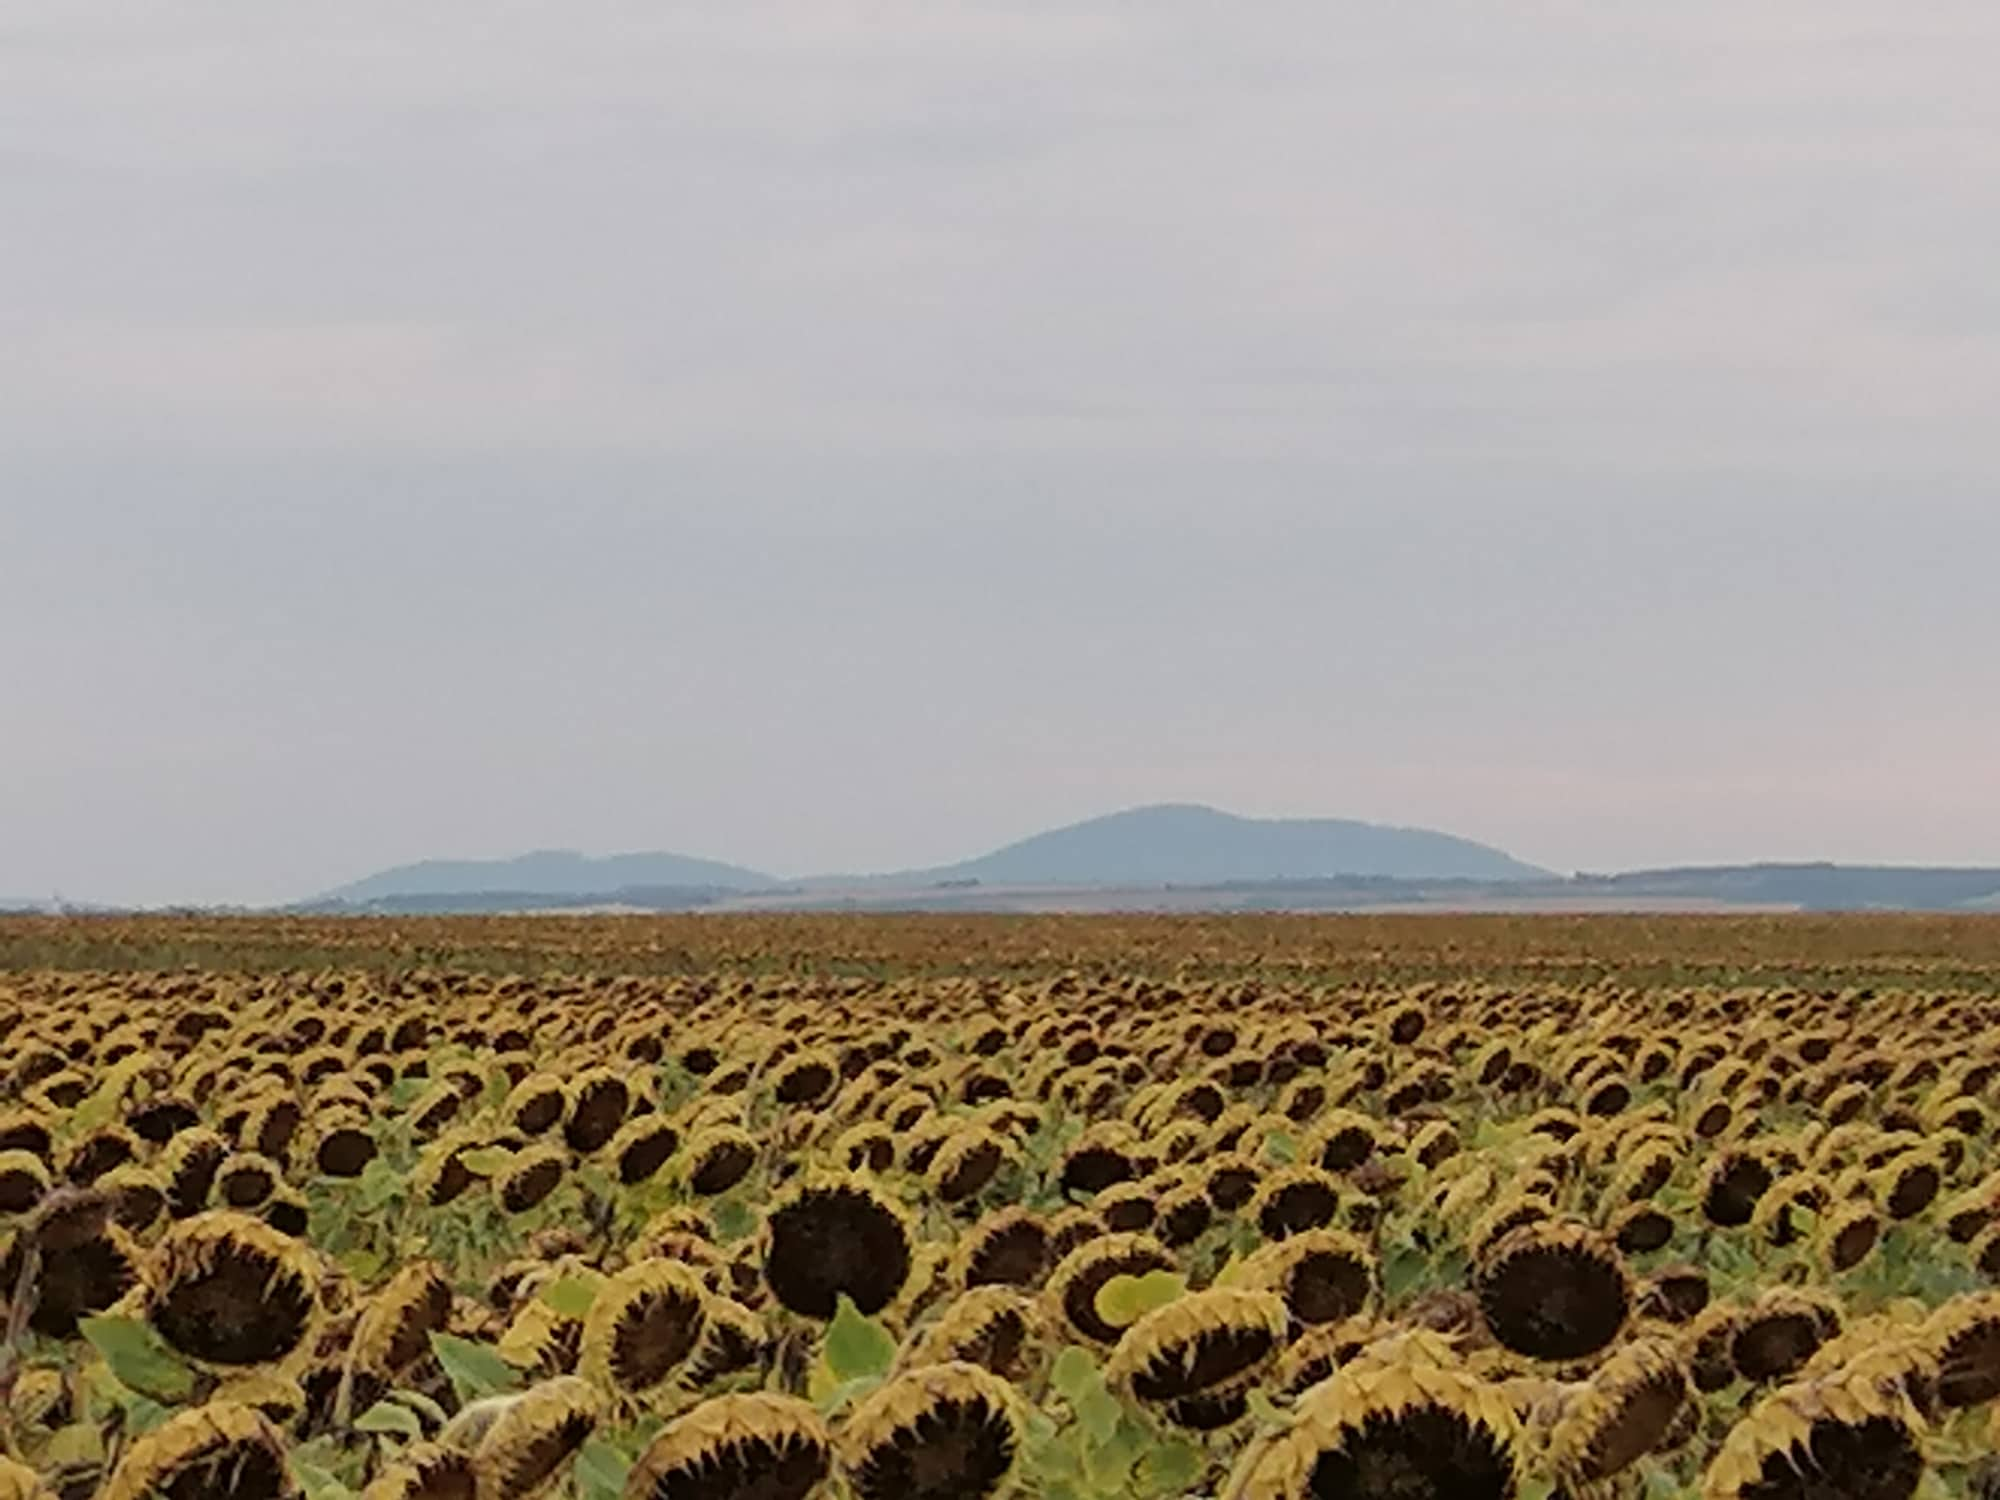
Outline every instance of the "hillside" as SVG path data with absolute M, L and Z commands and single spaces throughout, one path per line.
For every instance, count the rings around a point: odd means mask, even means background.
M 756 891 L 776 885 L 771 876 L 731 864 L 665 852 L 635 853 L 593 858 L 573 851 L 539 851 L 507 859 L 485 860 L 430 860 L 389 869 L 325 893 L 314 904 L 333 902 L 364 905 L 394 898 L 446 897 L 484 893 L 532 893 L 541 897 L 600 897 L 613 892 L 650 889 Z
M 1544 878 L 1549 874 L 1488 846 L 1440 832 L 1334 819 L 1263 819 L 1240 817 L 1206 806 L 1169 804 L 1135 808 L 1042 833 L 959 864 L 919 873 L 927 881 L 1033 885 L 1197 885 L 1357 876 L 1423 879 L 1510 880 Z

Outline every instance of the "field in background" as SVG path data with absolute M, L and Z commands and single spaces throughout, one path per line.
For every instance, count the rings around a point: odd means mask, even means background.
M 1620 979 L 1637 982 L 1888 984 L 1920 981 L 1987 990 L 2000 987 L 2000 915 L 1446 915 L 924 916 L 811 914 L 338 918 L 262 917 L 0 917 L 0 970 L 195 967 L 234 972 L 347 967 L 387 973 L 425 966 L 493 973 L 600 972 L 647 975 L 726 970 L 898 975 L 959 974 L 1045 975 L 1066 969 L 1199 976 L 1257 973 L 1363 985 L 1429 979 Z

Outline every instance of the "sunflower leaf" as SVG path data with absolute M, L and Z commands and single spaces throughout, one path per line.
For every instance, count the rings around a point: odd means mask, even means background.
M 1051 1382 L 1054 1389 L 1066 1399 L 1074 1402 L 1089 1386 L 1096 1374 L 1096 1367 L 1089 1353 L 1081 1347 L 1071 1345 L 1062 1350 L 1054 1362 L 1051 1371 Z
M 1174 1301 L 1186 1291 L 1187 1278 L 1179 1273 L 1157 1270 L 1136 1277 L 1122 1274 L 1110 1278 L 1099 1290 L 1095 1299 L 1095 1308 L 1099 1317 L 1114 1328 L 1127 1328 L 1147 1314 Z
M 513 1161 L 513 1153 L 504 1147 L 492 1146 L 465 1151 L 458 1154 L 457 1161 L 472 1175 L 483 1178 L 491 1178 L 503 1174 Z
M 597 1290 L 592 1282 L 582 1277 L 560 1277 L 541 1287 L 537 1293 L 537 1298 L 566 1319 L 580 1321 L 587 1316 L 596 1298 Z
M 880 1323 L 863 1315 L 848 1296 L 840 1294 L 836 1312 L 825 1333 L 822 1355 L 831 1373 L 841 1382 L 884 1375 L 893 1363 L 897 1347 L 895 1340 Z
M 330 1471 L 293 1454 L 288 1461 L 291 1472 L 302 1490 L 306 1500 L 354 1500 L 355 1492 Z
M 1266 1158 L 1278 1165 L 1291 1165 L 1296 1161 L 1298 1152 L 1297 1143 L 1290 1134 L 1281 1130 L 1272 1130 L 1264 1137 L 1263 1150 Z
M 718 1199 L 710 1213 L 718 1241 L 726 1244 L 743 1239 L 754 1233 L 757 1227 L 756 1215 L 740 1197 L 729 1195 Z
M 492 1345 L 433 1331 L 429 1340 L 441 1366 L 451 1380 L 461 1407 L 481 1398 L 513 1391 L 518 1388 L 518 1373 Z
M 449 1414 L 431 1397 L 422 1392 L 405 1388 L 400 1388 L 390 1392 L 387 1399 L 398 1402 L 410 1409 L 432 1426 L 441 1427 L 449 1421 Z
M 581 1500 L 618 1500 L 623 1495 L 631 1465 L 630 1460 L 612 1444 L 601 1437 L 592 1437 L 583 1444 L 576 1457 L 573 1471 L 575 1488 Z
M 1157 1444 L 1148 1451 L 1141 1461 L 1138 1478 L 1145 1493 L 1157 1495 L 1182 1495 L 1194 1487 L 1204 1468 L 1202 1452 L 1184 1439 L 1173 1438 Z
M 406 1406 L 390 1400 L 382 1400 L 377 1402 L 355 1420 L 355 1430 L 375 1434 L 391 1434 L 419 1440 L 424 1436 L 423 1424 L 415 1412 Z
M 194 1391 L 195 1375 L 147 1323 L 135 1318 L 100 1316 L 81 1319 L 78 1329 L 103 1358 L 118 1382 L 138 1394 L 170 1405 L 186 1398 Z

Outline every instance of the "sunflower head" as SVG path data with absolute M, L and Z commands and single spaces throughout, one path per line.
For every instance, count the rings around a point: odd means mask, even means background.
M 146 1270 L 148 1318 L 165 1341 L 184 1356 L 204 1366 L 232 1369 L 281 1362 L 306 1346 L 316 1316 L 320 1277 L 317 1260 L 303 1245 L 256 1218 L 219 1209 L 178 1224 L 159 1244 Z
M 252 1406 L 230 1401 L 213 1401 L 179 1413 L 133 1442 L 120 1459 L 100 1500 L 152 1500 L 156 1497 L 199 1497 L 203 1500 L 277 1500 L 297 1493 L 287 1467 L 284 1440 L 268 1419 Z
M 764 1276 L 774 1298 L 791 1312 L 821 1320 L 833 1318 L 840 1294 L 847 1294 L 863 1314 L 877 1314 L 896 1300 L 912 1274 L 917 1239 L 903 1210 L 865 1180 L 847 1176 L 827 1175 L 808 1178 L 787 1194 L 769 1214 L 765 1228 Z
M 672 1421 L 643 1453 L 630 1472 L 625 1493 L 629 1500 L 804 1500 L 820 1491 L 833 1466 L 833 1442 L 825 1424 L 811 1405 L 789 1396 L 760 1392 L 711 1397 Z
M 369 1300 L 358 1319 L 350 1357 L 356 1366 L 392 1380 L 430 1355 L 430 1333 L 445 1330 L 452 1310 L 452 1289 L 442 1267 L 433 1261 L 415 1260 L 402 1267 Z
M 1667 1338 L 1640 1338 L 1623 1346 L 1567 1401 L 1547 1443 L 1552 1465 L 1572 1491 L 1621 1472 L 1645 1455 L 1658 1450 L 1694 1397 L 1682 1352 Z
M 695 1270 L 670 1260 L 641 1260 L 601 1283 L 583 1325 L 580 1373 L 604 1389 L 635 1397 L 647 1396 L 681 1377 L 705 1332 L 710 1295 Z
M 1919 1445 L 1924 1423 L 1907 1400 L 1867 1379 L 1838 1377 L 1796 1382 L 1765 1398 L 1731 1428 L 1702 1479 L 1703 1500 L 1905 1500 L 1915 1492 L 1926 1465 Z
M 1293 1427 L 1247 1450 L 1228 1493 L 1249 1500 L 1309 1500 L 1322 1496 L 1448 1496 L 1455 1500 L 1510 1500 L 1520 1484 L 1521 1424 L 1504 1390 L 1469 1373 L 1447 1346 L 1432 1336 L 1417 1334 L 1386 1339 L 1299 1398 Z
M 1579 1223 L 1533 1222 L 1508 1233 L 1481 1258 L 1475 1274 L 1475 1289 L 1486 1325 L 1502 1346 L 1537 1360 L 1575 1360 L 1594 1354 L 1611 1344 L 1624 1328 L 1633 1300 L 1627 1271 L 1613 1244 Z
M 504 1399 L 472 1451 L 480 1500 L 523 1500 L 546 1493 L 558 1477 L 564 1464 L 589 1437 L 600 1418 L 598 1393 L 589 1382 L 576 1377 L 558 1377 L 535 1386 L 519 1396 Z
M 1179 1298 L 1144 1315 L 1123 1333 L 1106 1369 L 1107 1379 L 1127 1392 L 1145 1409 L 1174 1425 L 1209 1432 L 1232 1424 L 1244 1414 L 1246 1393 L 1272 1363 L 1285 1341 L 1289 1318 L 1284 1303 L 1274 1292 L 1230 1287 L 1212 1289 Z
M 403 1450 L 362 1493 L 361 1500 L 478 1500 L 478 1469 L 471 1453 L 436 1442 L 418 1442 Z
M 1376 1278 L 1375 1258 L 1362 1240 L 1341 1230 L 1320 1229 L 1306 1231 L 1257 1250 L 1241 1264 L 1245 1284 L 1267 1288 L 1281 1296 L 1292 1320 L 1301 1326 L 1344 1321 L 1361 1312 L 1374 1294 Z
M 1049 1229 L 1041 1217 L 1025 1207 L 1011 1205 L 993 1210 L 979 1219 L 955 1244 L 949 1275 L 954 1284 L 968 1288 L 990 1285 L 1032 1288 L 1042 1284 L 1052 1260 Z
M 913 1367 L 960 1362 L 976 1364 L 1011 1382 L 1024 1380 L 1034 1368 L 1038 1334 L 1042 1331 L 1043 1318 L 1038 1303 L 1022 1291 L 1007 1285 L 984 1285 L 960 1293 L 924 1331 L 911 1352 L 909 1364 Z
M 890 1381 L 866 1398 L 847 1420 L 842 1441 L 844 1466 L 859 1500 L 958 1500 L 974 1500 L 1003 1492 L 1012 1480 L 1024 1442 L 1020 1399 L 1009 1384 L 982 1367 L 966 1362 L 920 1368 Z
M 1097 1308 L 1097 1295 L 1113 1277 L 1123 1275 L 1140 1276 L 1152 1271 L 1172 1269 L 1174 1262 L 1164 1246 L 1147 1234 L 1106 1234 L 1086 1243 L 1063 1258 L 1051 1276 L 1046 1291 L 1054 1321 L 1081 1339 L 1106 1347 L 1118 1341 L 1120 1331 L 1104 1321 Z

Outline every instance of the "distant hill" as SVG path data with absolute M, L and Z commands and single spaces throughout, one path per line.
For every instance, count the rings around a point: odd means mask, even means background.
M 1545 878 L 1550 873 L 1521 862 L 1497 849 L 1441 832 L 1334 819 L 1263 819 L 1240 817 L 1207 806 L 1170 804 L 1135 808 L 1038 834 L 975 859 L 916 874 L 931 883 L 960 882 L 1007 885 L 1199 885 L 1355 876 L 1425 879 L 1511 880 Z
M 600 898 L 626 890 L 717 891 L 758 891 L 776 886 L 776 880 L 760 872 L 721 862 L 662 852 L 591 857 L 572 851 L 538 851 L 505 860 L 431 860 L 393 868 L 325 893 L 312 904 L 364 905 L 415 898 L 485 897 L 477 909 L 489 909 L 493 893 L 530 893 L 537 897 Z

